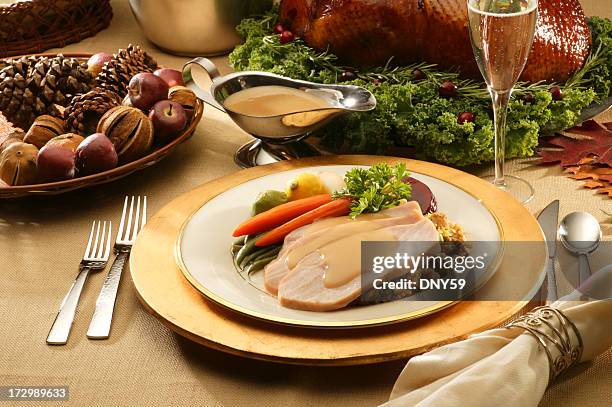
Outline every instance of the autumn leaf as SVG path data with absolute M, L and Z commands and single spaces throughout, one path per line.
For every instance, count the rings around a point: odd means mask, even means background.
M 608 129 L 609 125 L 612 129 L 611 123 L 602 125 L 592 120 L 564 132 L 565 135 L 557 135 L 547 139 L 546 142 L 555 149 L 540 149 L 539 154 L 544 164 L 560 162 L 562 167 L 574 166 L 584 163 L 598 164 L 612 167 L 612 130 Z
M 608 184 L 606 183 L 605 183 L 593 180 L 589 180 L 583 184 L 583 187 L 590 189 L 595 189 L 604 187 Z
M 607 194 L 611 199 L 612 197 L 612 185 L 609 186 L 605 188 L 596 189 L 599 194 Z
M 597 181 L 599 180 L 606 181 L 612 176 L 612 168 L 608 167 L 595 167 L 587 165 L 585 166 L 581 166 L 576 170 L 571 172 L 575 175 L 573 175 L 569 178 L 580 180 L 591 179 Z M 574 166 L 570 168 L 575 168 Z

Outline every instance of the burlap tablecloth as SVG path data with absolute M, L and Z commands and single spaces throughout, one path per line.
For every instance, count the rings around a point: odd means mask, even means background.
M 323 368 L 286 366 L 243 359 L 207 349 L 175 335 L 142 309 L 137 300 L 127 272 L 121 284 L 112 336 L 108 341 L 90 341 L 84 336 L 105 273 L 94 274 L 86 287 L 68 346 L 50 348 L 44 342 L 61 300 L 75 274 L 91 219 L 118 220 L 122 199 L 127 194 L 147 194 L 152 214 L 175 197 L 205 182 L 238 170 L 232 158 L 236 148 L 250 138 L 214 109 L 206 108 L 204 119 L 194 137 L 159 165 L 107 186 L 52 198 L 0 202 L 0 385 L 70 385 L 70 402 L 75 405 L 225 405 L 271 405 L 294 406 L 319 405 L 372 405 L 385 401 L 404 361 L 361 367 Z M 509 167 L 532 182 L 538 193 L 529 207 L 535 214 L 555 198 L 560 198 L 562 214 L 576 210 L 589 211 L 602 221 L 606 218 L 600 208 L 612 213 L 612 201 L 580 188 L 579 183 L 563 177 L 557 167 L 543 168 L 528 162 L 515 162 Z M 576 367 L 552 385 L 542 401 L 542 406 L 609 406 L 611 399 L 612 352 L 608 352 L 593 363 Z M 129 43 L 142 44 L 165 66 L 180 68 L 186 59 L 163 54 L 144 39 L 131 14 L 126 0 L 112 1 L 115 14 L 111 27 L 94 37 L 64 48 L 64 52 L 113 52 Z M 612 17 L 612 1 L 582 0 L 588 13 Z M 612 236 L 612 224 L 603 223 L 604 235 Z M 222 57 L 216 61 L 228 69 Z

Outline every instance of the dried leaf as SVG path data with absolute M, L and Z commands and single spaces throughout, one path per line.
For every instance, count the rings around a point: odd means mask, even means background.
M 572 166 L 564 169 L 565 174 L 566 173 L 575 174 L 579 172 L 580 170 L 580 166 Z
M 580 165 L 588 165 L 592 164 L 596 161 L 597 157 L 595 156 L 592 156 L 581 159 L 578 163 Z
M 598 180 L 602 180 L 602 177 L 605 178 L 612 176 L 612 167 L 595 167 L 587 165 L 585 166 L 580 166 L 579 168 L 570 178 L 578 180 L 592 179 L 596 181 Z
M 600 194 L 607 194 L 611 199 L 612 197 L 612 185 L 609 186 L 605 188 L 603 188 L 597 189 L 597 193 Z
M 583 184 L 583 187 L 590 189 L 595 189 L 604 187 L 608 184 L 602 182 L 593 180 L 589 180 Z
M 542 159 L 542 163 L 551 163 L 560 162 L 562 167 L 574 166 L 578 165 L 583 160 L 596 157 L 591 163 L 612 166 L 612 131 L 607 128 L 612 123 L 608 123 L 603 126 L 592 120 L 573 128 L 563 133 L 569 136 L 559 135 L 551 137 L 547 141 L 550 146 L 558 148 L 554 150 L 546 149 L 540 150 L 539 154 Z

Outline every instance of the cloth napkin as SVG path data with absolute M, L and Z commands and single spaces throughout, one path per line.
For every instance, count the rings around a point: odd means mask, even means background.
M 441 347 L 410 360 L 396 381 L 388 402 L 382 405 L 386 407 L 405 406 L 465 407 L 496 406 L 537 406 L 549 383 L 549 362 L 546 354 L 535 338 L 519 328 L 507 329 L 494 329 L 472 336 L 466 340 Z M 580 361 L 589 361 L 612 346 L 612 306 L 611 295 L 601 297 L 602 286 L 612 291 L 612 268 L 598 272 L 578 290 L 554 303 L 551 307 L 559 309 L 574 323 L 581 335 L 584 348 Z M 583 287 L 597 287 L 599 300 L 583 301 L 587 292 Z

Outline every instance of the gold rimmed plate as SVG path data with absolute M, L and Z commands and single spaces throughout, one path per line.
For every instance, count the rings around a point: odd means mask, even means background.
M 452 305 L 453 301 L 407 301 L 403 300 L 365 306 L 350 306 L 333 312 L 316 312 L 297 310 L 280 306 L 274 296 L 267 293 L 263 286 L 263 272 L 256 273 L 248 278 L 236 271 L 229 249 L 234 239 L 231 235 L 234 227 L 250 216 L 250 207 L 260 192 L 272 189 L 283 189 L 287 182 L 301 172 L 317 173 L 321 171 L 333 172 L 342 176 L 349 170 L 359 165 L 334 164 L 328 163 L 274 172 L 221 190 L 194 212 L 184 224 L 178 238 L 175 253 L 178 265 L 188 281 L 207 298 L 233 311 L 273 323 L 314 328 L 351 328 L 373 326 L 400 322 L 428 315 Z M 491 257 L 487 277 L 495 272 L 502 248 L 503 229 L 492 212 L 474 195 L 458 186 L 430 175 L 413 171 L 410 175 L 428 185 L 436 197 L 438 210 L 446 214 L 453 222 L 461 224 L 471 240 L 485 242 L 500 242 L 494 250 L 495 255 Z

